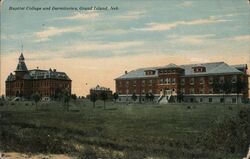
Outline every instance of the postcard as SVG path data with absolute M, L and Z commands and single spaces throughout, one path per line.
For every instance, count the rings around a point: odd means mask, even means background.
M 111 0 L 102 1 L 98 0 L 1 0 L 1 7 L 0 98 L 0 159 L 21 158 L 62 158 L 99 159 L 182 159 L 249 158 L 250 134 L 250 90 L 249 86 L 250 46 L 250 0 L 231 1 L 227 0 L 137 0 L 133 1 Z

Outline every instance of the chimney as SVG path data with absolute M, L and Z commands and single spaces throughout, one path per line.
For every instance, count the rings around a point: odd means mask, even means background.
M 128 73 L 126 69 L 125 74 L 127 74 Z

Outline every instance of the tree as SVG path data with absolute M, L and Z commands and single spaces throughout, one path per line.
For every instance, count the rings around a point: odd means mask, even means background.
M 105 109 L 105 105 L 106 107 L 105 103 L 108 98 L 108 94 L 104 91 L 103 92 L 102 91 L 100 95 L 101 101 L 102 99 L 104 103 L 103 107 L 104 106 L 103 108 Z
M 226 80 L 225 82 L 221 84 L 221 87 L 220 85 L 222 92 L 223 90 L 223 102 L 225 105 L 225 95 L 229 94 L 229 92 L 230 94 L 232 90 L 232 86 L 230 81 Z
M 63 97 L 63 93 L 62 89 L 58 88 L 56 88 L 55 93 L 53 97 L 55 100 L 59 100 L 60 101 Z
M 177 100 L 180 104 L 183 100 L 184 102 L 184 94 L 182 92 L 178 91 L 177 92 Z
M 237 81 L 233 86 L 234 89 L 237 94 L 237 105 L 238 103 L 239 94 L 243 92 L 246 87 L 247 89 L 246 83 L 241 80 L 237 80 Z
M 134 92 L 131 97 L 134 102 L 137 100 L 137 96 Z
M 63 91 L 63 97 L 64 103 L 66 106 L 67 107 L 67 111 L 69 111 L 69 102 L 71 97 L 70 92 L 66 89 L 64 90 Z
M 90 96 L 90 100 L 93 104 L 93 108 L 95 108 L 95 103 L 97 100 L 97 94 L 95 92 L 91 92 Z
M 220 93 L 221 87 L 222 86 L 218 79 L 215 78 L 213 81 L 212 88 L 213 86 L 213 92 L 216 93 Z
M 116 101 L 119 97 L 119 94 L 115 92 L 113 95 L 113 97 L 115 101 L 116 103 Z
M 71 98 L 75 101 L 73 102 L 76 102 L 77 98 L 76 94 L 71 94 Z
M 154 101 L 155 96 L 153 95 L 155 94 L 151 93 L 148 95 L 150 96 L 150 100 L 151 102 Z
M 146 101 L 150 100 L 150 96 L 149 93 L 146 93 L 145 95 Z
M 36 110 L 38 110 L 37 107 L 38 102 L 41 100 L 41 95 L 37 92 L 33 94 L 32 93 L 32 98 L 34 101 L 36 105 Z

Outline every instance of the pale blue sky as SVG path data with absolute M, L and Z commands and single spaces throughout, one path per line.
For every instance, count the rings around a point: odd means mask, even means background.
M 216 49 L 216 45 L 220 45 L 222 50 L 230 46 L 230 53 L 234 55 L 238 54 L 237 50 L 241 50 L 242 54 L 246 53 L 249 49 L 249 45 L 246 39 L 249 40 L 250 14 L 250 6 L 246 0 L 195 0 L 191 1 L 171 0 L 161 0 L 151 1 L 147 0 L 125 1 L 90 1 L 42 0 L 38 1 L 28 0 L 5 0 L 3 4 L 1 12 L 1 37 L 2 55 L 19 51 L 22 43 L 24 45 L 24 49 L 35 54 L 45 51 L 48 55 L 43 58 L 53 58 L 53 52 L 57 54 L 60 52 L 62 57 L 92 57 L 96 58 L 118 56 L 127 56 L 139 54 L 146 54 L 157 53 L 161 54 L 176 53 L 181 53 L 188 50 L 193 51 L 197 51 L 201 49 L 207 48 L 209 54 L 218 53 L 212 49 Z M 29 6 L 42 7 L 53 6 L 57 7 L 62 6 L 74 7 L 105 6 L 119 6 L 118 11 L 51 11 L 12 11 L 8 10 L 10 6 L 15 7 Z M 84 45 L 93 46 L 93 49 L 89 48 L 79 47 Z
M 91 1 L 77 0 L 6 0 L 1 3 L 1 55 L 2 59 L 6 58 L 9 62 L 2 61 L 1 67 L 3 71 L 1 71 L 1 90 L 4 90 L 4 81 L 8 74 L 15 69 L 18 57 L 20 53 L 22 43 L 24 47 L 23 51 L 27 61 L 28 68 L 33 67 L 38 64 L 45 69 L 52 67 L 57 67 L 68 73 L 74 82 L 73 87 L 73 92 L 83 92 L 88 90 L 78 87 L 84 83 L 91 83 L 89 87 L 102 83 L 106 86 L 114 88 L 114 84 L 113 79 L 121 75 L 124 71 L 152 65 L 165 65 L 169 63 L 183 64 L 186 63 L 196 63 L 220 61 L 224 61 L 230 64 L 246 63 L 250 65 L 250 5 L 248 0 L 191 0 L 187 1 L 181 0 L 133 0 L 129 1 L 119 0 L 93 0 Z M 87 7 L 96 6 L 102 7 L 109 6 L 118 7 L 118 10 L 98 11 L 53 11 L 9 10 L 9 7 Z M 90 69 L 97 71 L 92 74 L 97 77 L 93 80 L 88 76 L 84 77 L 85 81 L 78 77 L 79 71 L 84 75 L 88 75 Z M 103 77 L 106 76 L 105 72 L 111 74 L 107 77 Z M 74 65 L 77 59 L 77 69 Z M 59 62 L 64 60 L 64 64 Z M 99 63 L 95 62 L 99 59 Z

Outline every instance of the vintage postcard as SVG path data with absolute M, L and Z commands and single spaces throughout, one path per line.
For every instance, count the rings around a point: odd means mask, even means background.
M 10 159 L 14 158 L 25 159 L 29 158 L 38 159 L 70 159 L 204 159 L 250 159 L 250 96 L 249 92 L 250 40 L 250 0 L 102 0 L 1 0 L 1 7 L 0 94 L 0 159 Z

